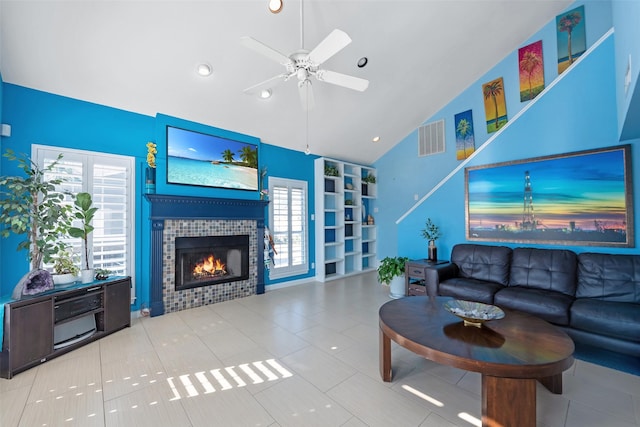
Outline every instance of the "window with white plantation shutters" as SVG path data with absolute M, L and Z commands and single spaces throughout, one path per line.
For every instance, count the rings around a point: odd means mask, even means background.
M 308 273 L 308 235 L 307 212 L 307 182 L 287 179 L 269 177 L 269 193 L 271 197 L 269 205 L 269 226 L 274 243 L 274 263 L 269 271 L 271 279 Z
M 88 245 L 90 249 L 89 268 L 110 270 L 113 275 L 121 275 L 132 276 L 132 299 L 135 298 L 135 287 L 133 270 L 134 236 L 134 185 L 133 172 L 135 164 L 133 157 L 113 155 L 102 153 L 34 145 L 32 157 L 41 166 L 49 165 L 57 159 L 59 154 L 63 154 L 52 174 L 63 179 L 62 189 L 72 193 L 87 192 L 92 195 L 93 205 L 98 208 L 93 220 L 94 231 L 89 234 Z M 70 238 L 68 240 L 84 269 L 84 256 L 82 241 Z M 67 202 L 72 203 L 70 197 Z

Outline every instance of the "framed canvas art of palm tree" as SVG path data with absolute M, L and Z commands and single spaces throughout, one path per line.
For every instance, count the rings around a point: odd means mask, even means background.
M 519 77 L 520 83 L 520 100 L 522 102 L 534 99 L 545 87 L 544 74 L 544 66 L 542 46 L 542 39 L 527 46 L 520 48 L 518 52 Z
M 501 77 L 482 85 L 487 129 L 487 133 L 492 133 L 498 130 L 507 123 L 508 119 L 507 117 L 505 96 L 503 78 Z
M 473 123 L 472 110 L 467 110 L 467 111 L 459 113 L 454 116 L 456 143 L 456 154 L 457 160 L 463 160 L 469 157 L 475 150 L 475 145 Z
M 557 37 L 558 63 L 558 74 L 560 74 L 578 59 L 586 50 L 586 40 L 585 17 L 584 6 L 580 6 L 556 17 Z

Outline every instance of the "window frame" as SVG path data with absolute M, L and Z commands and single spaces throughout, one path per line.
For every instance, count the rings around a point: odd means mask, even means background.
M 131 277 L 131 301 L 132 305 L 136 301 L 137 291 L 135 278 L 136 226 L 136 206 L 135 204 L 136 192 L 135 167 L 136 163 L 134 157 L 107 153 L 37 144 L 33 144 L 31 148 L 31 157 L 36 163 L 42 167 L 45 158 L 56 158 L 60 154 L 72 161 L 80 161 L 83 165 L 83 172 L 82 191 L 89 192 L 93 185 L 93 173 L 88 172 L 93 166 L 95 159 L 101 158 L 104 163 L 117 165 L 125 168 L 128 176 L 128 184 L 126 202 L 126 209 L 131 215 L 128 232 L 126 237 L 128 250 L 125 251 L 126 265 L 127 265 L 126 274 Z

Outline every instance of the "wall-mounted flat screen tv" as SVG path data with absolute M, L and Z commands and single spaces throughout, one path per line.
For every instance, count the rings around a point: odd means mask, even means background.
M 257 145 L 170 126 L 167 126 L 167 182 L 171 184 L 181 184 L 258 191 L 258 166 Z

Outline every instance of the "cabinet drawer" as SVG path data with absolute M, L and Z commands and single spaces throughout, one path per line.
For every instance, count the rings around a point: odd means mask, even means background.
M 409 277 L 414 278 L 426 279 L 425 268 L 422 266 L 414 266 L 410 264 L 406 264 L 406 270 L 408 274 Z
M 426 295 L 426 286 L 422 283 L 419 282 L 409 283 L 408 294 L 410 296 L 419 296 Z

